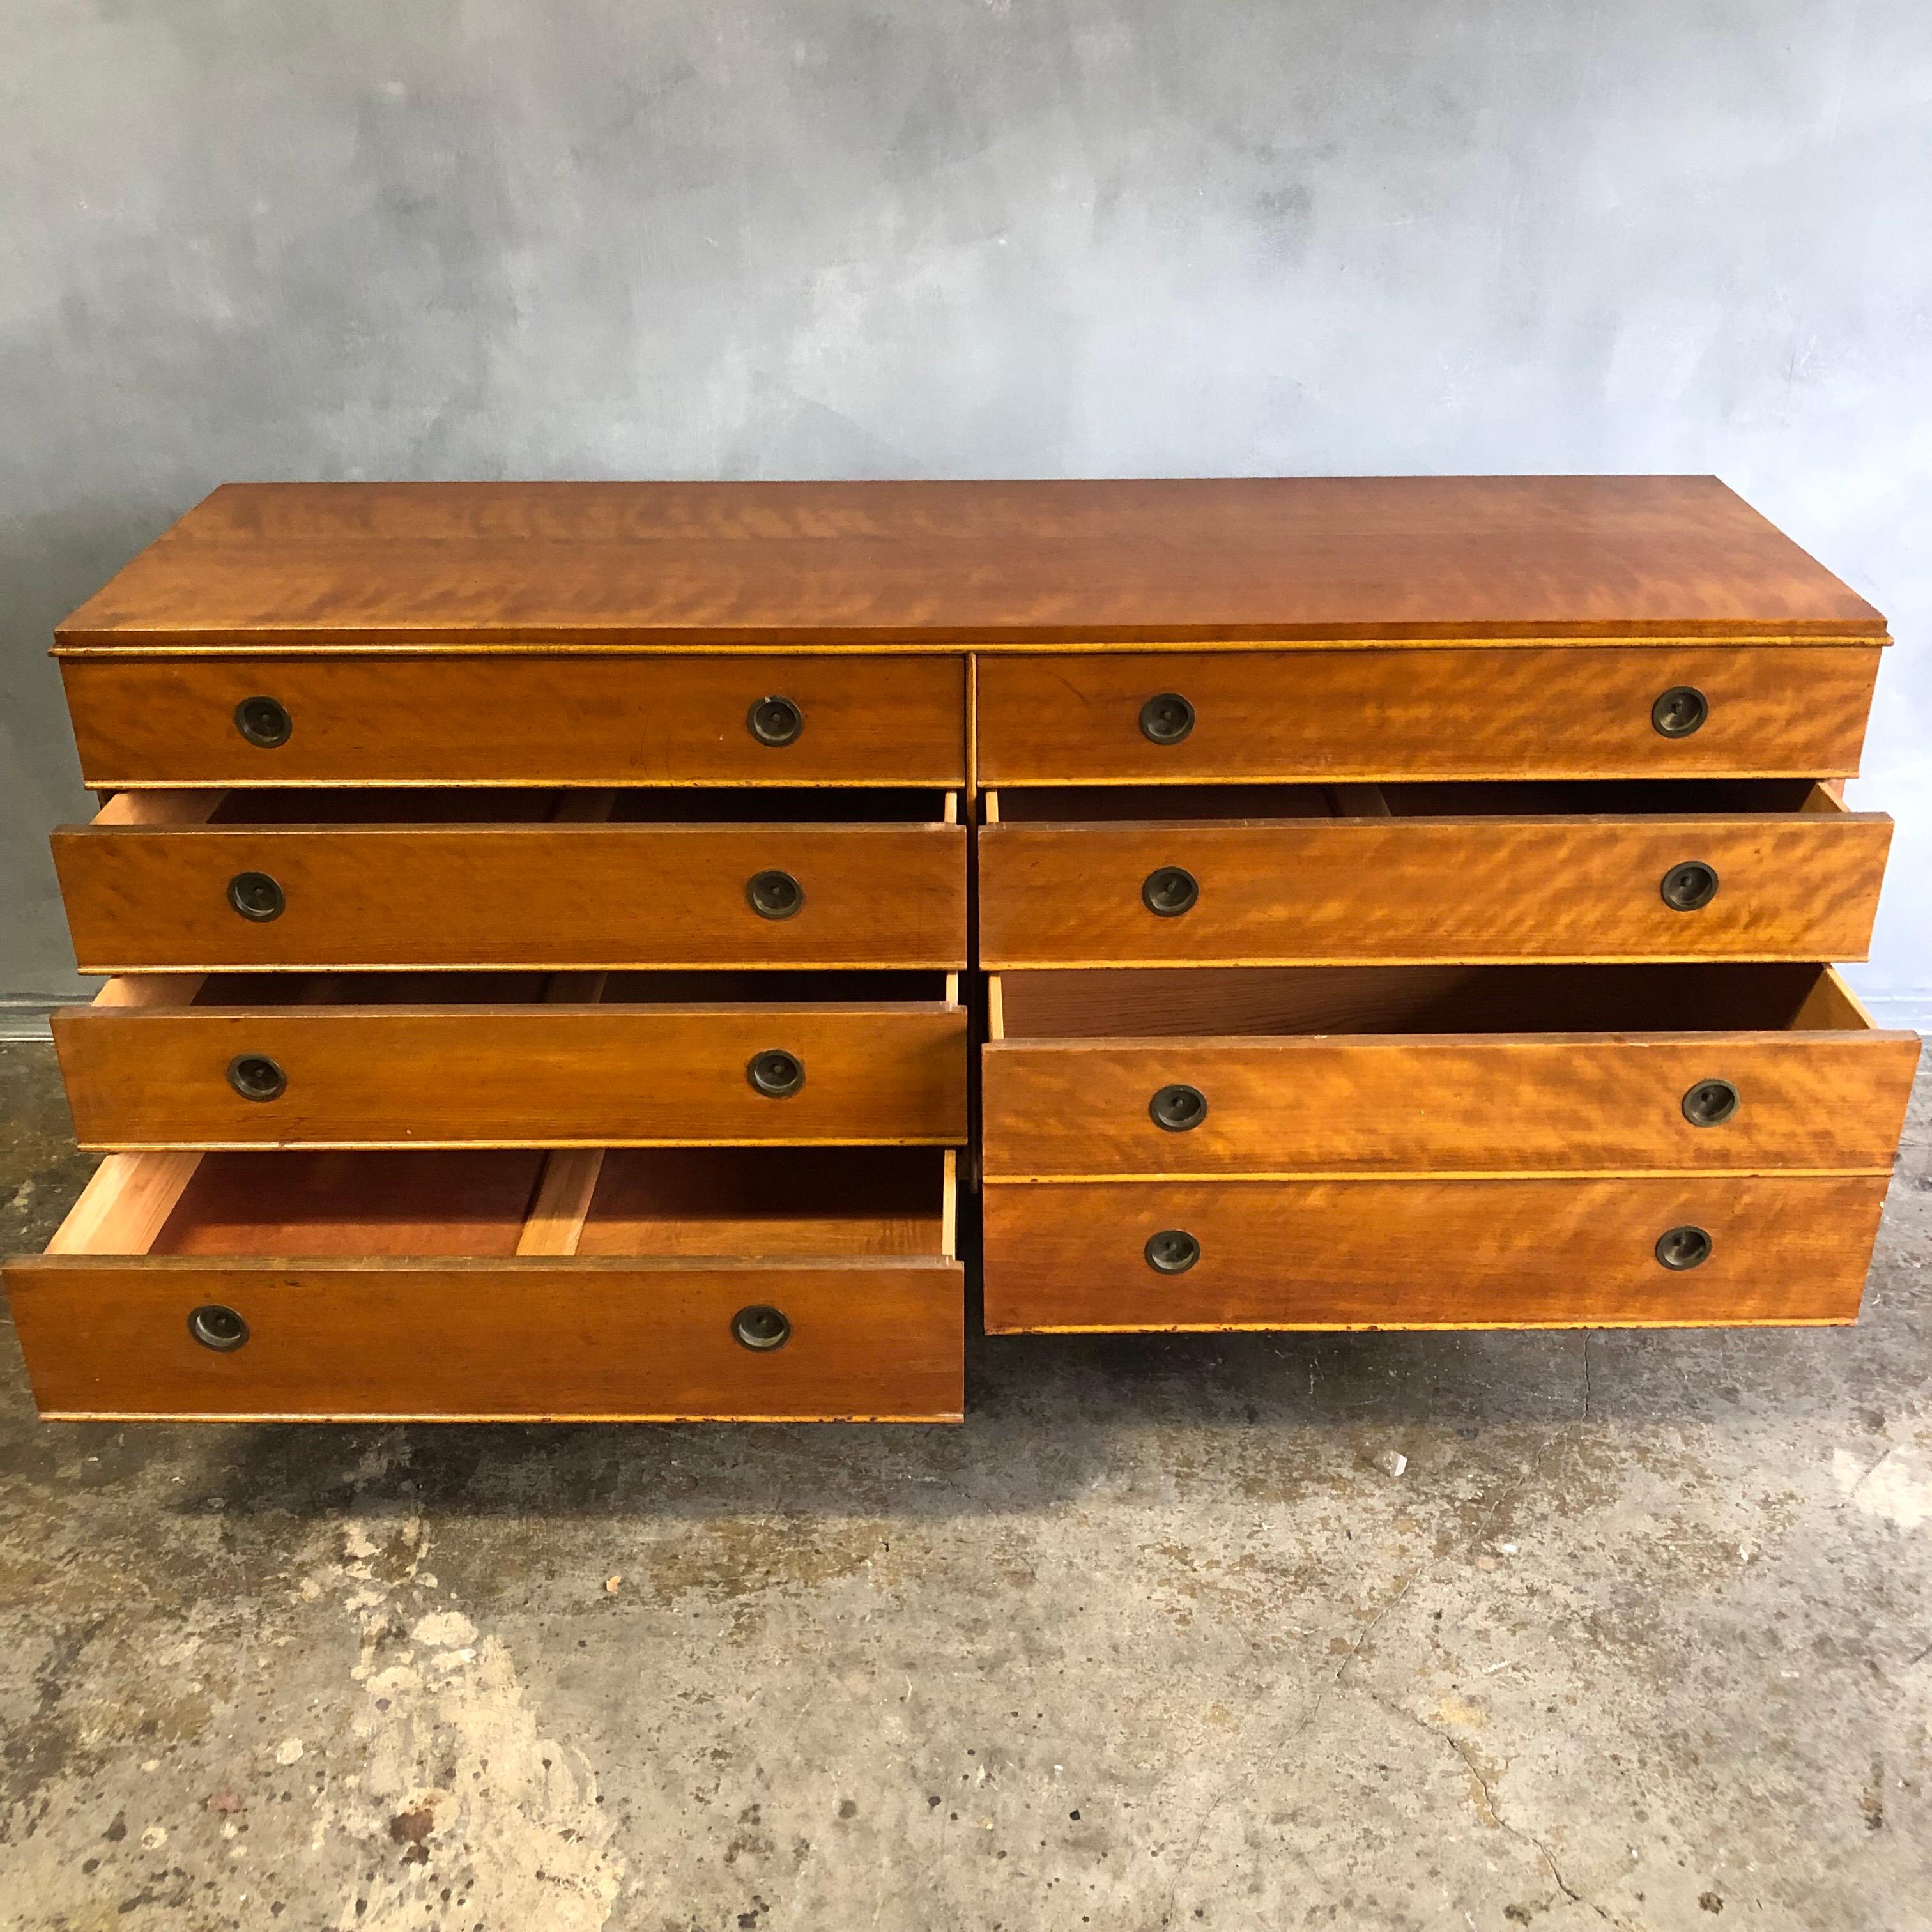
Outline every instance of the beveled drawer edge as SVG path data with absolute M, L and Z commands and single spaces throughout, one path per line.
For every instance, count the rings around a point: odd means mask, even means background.
M 1888 630 L 1810 632 L 1784 628 L 1742 633 L 1540 632 L 1519 635 L 1438 628 L 1404 635 L 1391 628 L 1370 635 L 1103 638 L 1076 632 L 1062 637 L 1041 630 L 1016 638 L 977 635 L 874 640 L 724 638 L 712 636 L 599 638 L 583 635 L 556 639 L 518 634 L 443 637 L 374 629 L 347 638 L 340 628 L 280 632 L 99 631 L 62 626 L 48 656 L 92 660 L 172 656 L 302 656 L 325 658 L 349 655 L 396 657 L 494 656 L 1026 656 L 1256 653 L 1313 651 L 1432 649 L 1814 648 L 1882 649 L 1894 642 Z

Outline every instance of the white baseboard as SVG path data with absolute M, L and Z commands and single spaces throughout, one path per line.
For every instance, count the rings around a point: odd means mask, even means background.
M 22 1041 L 46 1043 L 51 1041 L 50 1015 L 57 1006 L 70 1003 L 43 996 L 0 996 L 0 1042 Z
M 1882 1028 L 1909 1029 L 1932 1036 L 1932 989 L 1917 992 L 1887 994 L 1860 994 L 1861 1002 Z

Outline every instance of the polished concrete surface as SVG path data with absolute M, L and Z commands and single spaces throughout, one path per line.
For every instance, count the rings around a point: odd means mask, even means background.
M 1850 1331 L 1001 1340 L 974 1347 L 964 1428 L 42 1426 L 9 1335 L 0 1350 L 0 1924 L 39 1929 L 440 1927 L 492 1932 L 968 1928 L 1750 1928 L 1890 1932 L 1932 1922 L 1932 1082 L 1923 1082 L 1861 1324 Z M 0 1240 L 10 1252 L 43 1243 L 82 1179 L 47 1048 L 0 1048 Z

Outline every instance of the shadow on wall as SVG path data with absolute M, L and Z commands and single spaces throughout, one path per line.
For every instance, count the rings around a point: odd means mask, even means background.
M 0 522 L 0 581 L 8 587 L 0 613 L 0 665 L 4 665 L 4 704 L 0 706 L 0 1012 L 87 997 L 94 984 L 76 974 L 47 843 L 53 826 L 92 815 L 92 800 L 82 787 L 57 667 L 48 656 L 56 625 L 167 526 L 205 490 L 188 484 L 177 498 L 20 514 Z

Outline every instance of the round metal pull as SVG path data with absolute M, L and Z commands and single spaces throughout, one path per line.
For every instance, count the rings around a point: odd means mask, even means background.
M 188 1314 L 188 1325 L 191 1337 L 201 1346 L 218 1352 L 232 1352 L 242 1347 L 249 1339 L 248 1325 L 239 1312 L 230 1306 L 210 1304 L 197 1306 Z
M 763 697 L 752 705 L 747 715 L 747 728 L 755 740 L 768 747 L 778 748 L 792 744 L 802 734 L 804 721 L 801 708 L 793 700 L 782 695 Z
M 1706 1231 L 1696 1226 L 1685 1225 L 1670 1228 L 1659 1238 L 1655 1246 L 1656 1259 L 1665 1268 L 1673 1271 L 1684 1271 L 1699 1266 L 1708 1258 L 1712 1251 L 1712 1239 Z
M 787 1097 L 800 1090 L 805 1082 L 805 1069 L 801 1059 L 784 1049 L 766 1049 L 755 1054 L 747 1064 L 747 1076 L 750 1084 L 761 1094 L 776 1098 Z
M 791 1334 L 791 1324 L 784 1312 L 770 1305 L 755 1304 L 740 1309 L 732 1318 L 731 1333 L 740 1345 L 755 1352 L 769 1352 L 784 1346 Z
M 1688 736 L 1699 730 L 1708 718 L 1709 706 L 1705 694 L 1695 686 L 1681 686 L 1666 690 L 1654 700 L 1651 713 L 1654 729 L 1668 739 Z
M 232 1089 L 242 1098 L 256 1102 L 271 1102 L 284 1093 L 287 1082 L 284 1071 L 273 1058 L 256 1053 L 236 1055 L 229 1064 L 226 1076 Z
M 263 748 L 273 748 L 286 743 L 292 734 L 292 720 L 288 710 L 278 700 L 262 694 L 244 698 L 236 707 L 232 717 L 237 729 L 248 742 Z
M 1200 1090 L 1188 1084 L 1174 1084 L 1162 1087 L 1154 1094 L 1149 1105 L 1150 1116 L 1159 1127 L 1172 1132 L 1187 1132 L 1198 1126 L 1207 1116 L 1208 1102 Z
M 1153 696 L 1143 704 L 1139 713 L 1139 725 L 1143 735 L 1154 744 L 1165 746 L 1176 744 L 1186 739 L 1194 727 L 1196 713 L 1190 700 L 1178 694 L 1169 692 Z
M 780 869 L 760 871 L 748 882 L 746 895 L 752 909 L 761 917 L 774 920 L 788 920 L 797 914 L 805 902 L 802 886 L 793 875 Z
M 1156 1272 L 1169 1275 L 1183 1273 L 1193 1267 L 1201 1258 L 1200 1243 L 1192 1234 L 1183 1230 L 1166 1230 L 1154 1234 L 1146 1243 L 1144 1252 L 1148 1264 Z
M 1703 861 L 1684 861 L 1671 867 L 1660 882 L 1660 892 L 1664 902 L 1672 910 L 1687 912 L 1703 908 L 1715 897 L 1719 888 L 1719 878 L 1714 868 Z
M 1685 1119 L 1696 1127 L 1711 1127 L 1729 1120 L 1736 1112 L 1741 1100 L 1736 1087 L 1726 1079 L 1714 1078 L 1695 1082 L 1683 1095 L 1681 1108 Z
M 1143 884 L 1142 899 L 1148 909 L 1160 917 L 1174 917 L 1186 913 L 1196 903 L 1200 890 L 1196 878 L 1183 867 L 1165 866 L 1150 874 Z
M 226 896 L 232 908 L 243 917 L 254 921 L 268 921 L 280 916 L 285 909 L 285 896 L 282 888 L 273 878 L 260 872 L 244 872 L 232 877 L 226 889 Z

